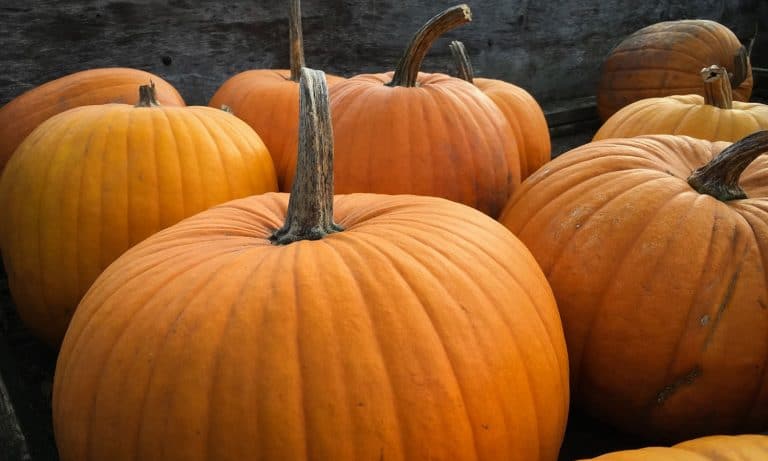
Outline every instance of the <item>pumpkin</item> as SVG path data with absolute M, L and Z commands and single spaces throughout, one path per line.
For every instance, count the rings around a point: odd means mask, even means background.
M 184 101 L 175 88 L 158 76 L 141 70 L 129 68 L 99 68 L 77 72 L 48 82 L 32 89 L 15 98 L 0 109 L 0 174 L 11 156 L 21 142 L 40 124 L 54 115 L 78 106 L 111 103 L 137 104 L 138 100 L 137 86 L 153 82 L 156 86 L 157 99 L 162 104 L 172 106 L 184 106 Z
M 96 281 L 77 310 L 58 357 L 53 390 L 53 423 L 62 461 L 89 459 L 141 460 L 398 460 L 437 459 L 495 461 L 500 459 L 555 460 L 562 439 L 568 406 L 567 357 L 556 305 L 545 278 L 527 249 L 500 224 L 471 208 L 439 198 L 366 194 L 333 196 L 333 146 L 325 82 L 321 71 L 301 71 L 301 113 L 298 169 L 291 194 L 266 194 L 232 201 L 195 215 L 146 239 L 116 260 Z
M 760 461 L 768 459 L 768 435 L 745 434 L 732 436 L 722 435 L 715 435 L 686 441 L 670 447 L 651 447 L 610 453 L 594 458 L 593 461 L 652 461 L 656 460 L 663 461 Z
M 714 141 L 724 141 L 735 142 L 749 134 L 762 129 L 768 129 L 768 106 L 764 104 L 732 101 L 732 94 L 727 71 L 723 67 L 711 66 L 701 70 L 705 91 L 704 96 L 696 95 L 677 95 L 639 100 L 621 109 L 610 117 L 600 128 L 594 136 L 594 140 L 616 137 L 629 137 L 647 134 L 671 134 L 686 135 Z
M 290 70 L 264 69 L 248 70 L 232 76 L 219 87 L 209 102 L 210 106 L 218 108 L 225 107 L 252 127 L 261 137 L 272 155 L 277 174 L 279 189 L 283 191 L 290 191 L 296 164 L 296 147 L 298 132 L 298 94 L 299 71 L 304 65 L 303 36 L 302 32 L 300 0 L 291 0 L 289 4 Z M 340 77 L 327 75 L 329 85 L 344 79 Z
M 714 142 L 684 136 L 660 135 L 608 139 L 587 144 L 563 154 L 529 177 L 511 200 L 499 219 L 529 247 L 544 271 L 555 294 L 562 317 L 571 365 L 571 388 L 575 406 L 625 432 L 660 441 L 678 441 L 709 434 L 764 431 L 768 425 L 768 334 L 768 288 L 765 275 L 768 250 L 768 159 L 757 155 L 768 151 L 768 131 L 759 131 L 736 143 Z
M 730 29 L 715 21 L 699 19 L 660 22 L 640 29 L 623 40 L 611 51 L 602 64 L 597 93 L 597 108 L 601 119 L 605 121 L 622 107 L 641 99 L 674 95 L 698 94 L 704 96 L 704 86 L 697 72 L 702 68 L 713 64 L 727 69 L 733 76 L 731 80 L 734 100 L 749 101 L 753 83 L 750 61 L 747 51 Z
M 458 67 L 460 78 L 472 83 L 492 99 L 502 112 L 513 130 L 519 156 L 521 179 L 525 179 L 531 174 L 551 159 L 551 143 L 548 126 L 543 110 L 533 96 L 524 89 L 502 80 L 487 78 L 476 78 L 464 44 L 459 41 L 451 41 L 450 48 Z
M 54 346 L 59 345 L 74 308 L 98 274 L 124 251 L 153 233 L 199 211 L 234 198 L 276 190 L 276 178 L 269 152 L 251 128 L 231 114 L 208 107 L 178 107 L 158 105 L 152 86 L 142 86 L 144 95 L 137 105 L 113 104 L 82 106 L 56 115 L 40 125 L 20 146 L 9 162 L 0 180 L 0 246 L 11 293 L 22 321 L 38 336 Z
M 514 135 L 503 114 L 493 101 L 475 86 L 463 80 L 439 73 L 419 73 L 420 66 L 433 41 L 445 32 L 471 20 L 471 13 L 466 4 L 447 9 L 430 20 L 414 36 L 394 72 L 356 75 L 331 87 L 330 92 L 334 128 L 336 189 L 339 193 L 368 192 L 387 194 L 412 194 L 438 196 L 471 206 L 496 217 L 520 180 L 520 162 Z

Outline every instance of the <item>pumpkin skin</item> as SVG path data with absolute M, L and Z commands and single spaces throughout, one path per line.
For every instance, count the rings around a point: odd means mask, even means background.
M 125 250 L 157 231 L 206 208 L 235 198 L 276 190 L 276 178 L 268 151 L 252 129 L 231 114 L 208 107 L 135 107 L 124 103 L 78 107 L 52 117 L 37 128 L 19 147 L 0 179 L 0 245 L 10 290 L 21 319 L 32 332 L 53 346 L 59 345 L 74 309 L 97 275 Z
M 768 106 L 763 104 L 732 101 L 732 94 L 727 74 L 724 70 L 714 66 L 702 69 L 701 73 L 705 76 L 706 96 L 694 95 L 676 95 L 659 98 L 650 98 L 637 101 L 621 109 L 609 118 L 596 133 L 593 140 L 638 136 L 646 134 L 668 134 L 685 135 L 713 141 L 724 141 L 735 142 L 756 131 L 768 128 Z
M 209 102 L 209 106 L 219 108 L 226 106 L 238 117 L 250 125 L 260 136 L 272 155 L 281 191 L 290 191 L 296 166 L 296 146 L 298 139 L 298 105 L 299 83 L 291 79 L 291 70 L 258 69 L 241 72 L 230 78 L 219 87 Z M 327 75 L 329 86 L 345 79 L 341 77 Z
M 733 436 L 719 435 L 704 437 L 683 442 L 671 447 L 651 447 L 633 450 L 626 450 L 607 454 L 594 458 L 593 461 L 652 461 L 656 460 L 671 461 L 757 461 L 768 459 L 768 436 L 762 435 L 745 434 Z
M 516 141 L 510 126 L 497 106 L 475 86 L 462 80 L 438 73 L 419 73 L 416 87 L 387 86 L 395 74 L 389 73 L 363 74 L 352 77 L 330 88 L 335 147 L 336 190 L 340 193 L 369 192 L 388 194 L 413 194 L 443 197 L 476 208 L 493 217 L 497 216 L 514 189 L 520 182 L 520 164 Z
M 694 19 L 661 22 L 640 29 L 626 38 L 613 49 L 603 62 L 597 93 L 597 110 L 603 122 L 621 108 L 641 99 L 674 95 L 703 94 L 703 83 L 697 74 L 700 69 L 712 65 L 726 68 L 731 73 L 735 72 L 734 59 L 742 46 L 737 37 L 726 26 L 710 20 Z M 749 101 L 753 83 L 751 66 L 747 57 L 744 70 L 745 80 L 733 82 L 733 100 Z
M 161 104 L 171 106 L 185 106 L 184 101 L 175 88 L 158 76 L 141 70 L 129 68 L 97 68 L 78 72 L 56 79 L 34 88 L 13 99 L 0 109 L 0 173 L 19 144 L 40 124 L 52 116 L 78 106 L 112 103 L 136 104 L 138 100 L 137 86 L 148 84 L 152 81 L 156 86 L 157 99 Z
M 463 43 L 459 41 L 451 41 L 450 48 L 457 66 L 459 77 L 475 85 L 497 105 L 512 128 L 517 145 L 518 155 L 520 165 L 521 179 L 525 179 L 551 159 L 551 143 L 548 125 L 542 109 L 533 96 L 524 89 L 513 84 L 498 79 L 482 78 L 476 78 L 466 49 Z
M 267 237 L 286 220 L 287 194 L 266 194 L 233 201 L 202 212 L 154 235 L 132 248 L 105 270 L 79 305 L 60 351 L 54 382 L 53 415 L 57 443 L 62 461 L 89 459 L 195 460 L 422 459 L 481 460 L 516 459 L 555 461 L 562 439 L 568 407 L 567 357 L 556 306 L 547 283 L 527 249 L 500 224 L 468 207 L 431 197 L 354 194 L 334 198 L 334 217 L 346 229 L 321 239 L 276 246 Z
M 518 157 L 520 165 L 521 179 L 525 179 L 551 159 L 551 143 L 548 126 L 542 109 L 534 97 L 523 88 L 501 80 L 481 78 L 474 78 L 473 83 L 498 106 L 513 129 L 513 135 L 517 142 Z
M 731 143 L 706 141 L 683 136 L 657 135 L 592 142 L 560 156 L 526 180 L 499 219 L 528 246 L 545 272 L 558 301 L 568 345 L 574 405 L 628 433 L 662 441 L 680 441 L 707 434 L 763 431 L 768 423 L 768 386 L 765 378 L 768 319 L 764 260 L 761 255 L 768 254 L 768 164 L 764 156 L 754 161 L 741 176 L 741 184 L 750 198 L 723 202 L 693 190 L 684 179 L 696 168 L 704 164 Z

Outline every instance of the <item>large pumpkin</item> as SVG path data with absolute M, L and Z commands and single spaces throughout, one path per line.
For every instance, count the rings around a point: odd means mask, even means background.
M 597 95 L 597 106 L 600 117 L 604 121 L 621 108 L 640 99 L 673 95 L 704 94 L 704 86 L 698 74 L 703 67 L 714 65 L 725 68 L 732 74 L 733 98 L 739 101 L 749 101 L 753 83 L 751 68 L 746 49 L 729 28 L 715 21 L 699 19 L 660 22 L 643 28 L 628 36 L 611 51 L 602 64 Z
M 737 436 L 717 435 L 704 437 L 683 442 L 671 447 L 651 447 L 610 453 L 595 458 L 591 461 L 745 461 L 762 461 L 768 459 L 768 436 L 754 434 L 736 435 Z
M 158 102 L 170 106 L 184 106 L 184 101 L 175 88 L 158 76 L 141 70 L 128 68 L 100 68 L 77 72 L 54 80 L 27 91 L 0 108 L 0 173 L 19 144 L 40 124 L 54 115 L 78 106 L 111 103 L 137 104 L 138 100 L 137 86 L 155 83 Z
M 112 104 L 78 107 L 52 117 L 37 128 L 19 147 L 0 179 L 0 246 L 11 293 L 22 320 L 35 333 L 54 346 L 60 342 L 75 307 L 97 275 L 125 250 L 158 230 L 211 206 L 235 198 L 276 190 L 276 179 L 269 152 L 252 129 L 231 114 L 208 107 L 174 107 L 157 105 L 151 86 L 143 86 L 145 96 L 138 105 Z
M 598 141 L 579 147 L 552 161 L 525 181 L 500 218 L 531 250 L 550 281 L 561 311 L 571 363 L 571 382 L 574 404 L 630 433 L 665 441 L 679 441 L 706 434 L 762 431 L 768 428 L 768 283 L 766 278 L 768 247 L 768 159 L 756 156 L 768 150 L 768 132 L 761 131 L 735 144 L 669 135 L 656 135 Z M 690 174 L 704 165 L 703 173 Z
M 322 72 L 303 71 L 299 166 L 292 194 L 269 194 L 232 201 L 199 214 L 158 233 L 126 252 L 99 277 L 78 308 L 59 355 L 54 382 L 53 417 L 56 439 L 62 461 L 85 460 L 324 460 L 555 460 L 563 435 L 568 403 L 567 358 L 556 306 L 547 282 L 527 249 L 500 224 L 471 208 L 438 198 L 360 194 L 333 197 L 332 135 Z
M 447 198 L 476 208 L 496 218 L 520 179 L 520 162 L 514 135 L 503 114 L 493 101 L 475 86 L 463 80 L 438 73 L 418 73 L 422 61 L 433 41 L 443 33 L 471 19 L 469 8 L 465 4 L 449 9 L 431 19 L 414 37 L 394 72 L 356 75 L 330 88 L 336 148 L 336 189 L 341 193 L 364 192 L 429 195 Z
M 642 99 L 624 107 L 610 117 L 600 128 L 594 136 L 594 140 L 637 136 L 645 134 L 670 134 L 685 135 L 713 141 L 727 141 L 734 142 L 756 131 L 768 128 L 768 106 L 764 104 L 733 101 L 731 87 L 727 70 L 716 66 L 711 66 L 700 70 L 705 88 L 704 96 L 696 95 L 675 95 L 666 97 Z
M 521 175 L 521 179 L 525 179 L 551 159 L 551 143 L 548 125 L 543 110 L 534 97 L 523 88 L 501 80 L 488 78 L 476 78 L 464 44 L 459 41 L 452 41 L 450 45 L 461 78 L 473 84 L 490 97 L 499 108 L 512 128 L 517 145 Z
M 272 155 L 278 177 L 279 189 L 283 191 L 290 191 L 296 164 L 296 148 L 298 132 L 298 93 L 299 71 L 304 65 L 303 39 L 300 4 L 300 0 L 289 0 L 290 70 L 274 69 L 263 69 L 249 70 L 236 74 L 221 85 L 210 100 L 209 105 L 218 108 L 225 106 L 237 116 L 249 124 L 261 137 Z M 332 84 L 344 78 L 328 75 L 328 83 Z

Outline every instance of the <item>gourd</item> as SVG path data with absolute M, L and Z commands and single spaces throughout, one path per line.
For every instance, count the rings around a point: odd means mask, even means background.
M 272 155 L 278 179 L 279 191 L 290 191 L 294 172 L 296 167 L 296 147 L 298 132 L 298 101 L 299 71 L 305 64 L 300 4 L 300 0 L 289 0 L 290 69 L 257 69 L 241 72 L 226 80 L 216 91 L 208 105 L 217 108 L 224 107 L 246 122 L 259 134 Z M 344 79 L 336 76 L 327 75 L 328 83 L 332 84 Z
M 0 109 L 0 174 L 13 153 L 22 141 L 40 124 L 52 116 L 77 106 L 114 103 L 136 104 L 138 100 L 137 86 L 151 83 L 155 84 L 156 97 L 161 104 L 171 106 L 185 106 L 184 101 L 174 87 L 158 76 L 141 70 L 129 68 L 96 68 L 73 73 L 38 86 L 16 97 Z
M 714 142 L 678 135 L 652 135 L 595 141 L 563 154 L 529 177 L 510 201 L 500 219 L 532 251 L 551 284 L 560 310 L 569 351 L 573 405 L 625 432 L 658 441 L 675 442 L 709 434 L 762 432 L 768 422 L 768 382 L 765 378 L 768 349 L 768 288 L 765 275 L 768 250 L 768 163 L 762 153 L 768 152 L 768 131 L 759 131 L 737 142 Z
M 749 101 L 753 83 L 749 53 L 729 28 L 715 21 L 700 19 L 687 19 L 661 22 L 643 28 L 628 36 L 611 51 L 602 64 L 597 92 L 597 108 L 601 119 L 605 121 L 619 109 L 640 99 L 673 95 L 704 94 L 704 86 L 697 73 L 703 67 L 714 65 L 724 68 L 730 73 L 734 100 Z
M 323 73 L 304 69 L 300 83 L 301 114 L 297 173 L 292 192 L 248 197 L 209 209 L 149 237 L 116 260 L 93 285 L 76 312 L 58 358 L 53 389 L 53 420 L 61 461 L 89 459 L 141 460 L 397 460 L 434 459 L 494 461 L 501 459 L 556 460 L 568 408 L 567 361 L 561 327 L 551 291 L 529 251 L 499 223 L 469 207 L 432 197 L 361 194 L 333 196 L 333 142 Z
M 464 44 L 455 40 L 450 43 L 450 48 L 456 62 L 460 77 L 476 86 L 495 102 L 504 115 L 513 130 L 519 155 L 521 179 L 525 179 L 531 174 L 551 159 L 551 143 L 548 125 L 543 110 L 534 97 L 524 89 L 520 87 L 502 80 L 487 78 L 476 78 Z
M 768 106 L 764 104 L 733 101 L 731 88 L 728 72 L 723 68 L 714 65 L 702 69 L 700 73 L 704 84 L 705 95 L 677 95 L 639 100 L 621 109 L 609 118 L 596 133 L 593 140 L 597 140 L 616 137 L 629 137 L 647 134 L 670 134 L 685 135 L 713 141 L 724 141 L 735 142 L 749 134 L 762 129 L 768 129 Z
M 610 453 L 596 457 L 591 461 L 734 461 L 757 461 L 768 459 L 768 436 L 755 434 L 745 434 L 743 435 L 716 435 L 685 441 L 671 447 L 651 447 Z
M 0 180 L 0 247 L 11 293 L 21 319 L 32 332 L 55 347 L 60 343 L 72 314 L 81 298 L 101 271 L 125 250 L 157 231 L 213 205 L 235 198 L 276 190 L 277 184 L 271 157 L 261 140 L 244 122 L 223 111 L 207 107 L 176 107 L 159 105 L 152 86 L 146 85 L 133 90 L 143 95 L 137 105 L 113 104 L 82 106 L 68 110 L 45 121 L 26 138 L 9 162 Z
M 432 18 L 415 34 L 394 72 L 357 75 L 330 87 L 335 143 L 336 190 L 340 193 L 367 192 L 390 194 L 411 194 L 436 196 L 469 205 L 495 218 L 520 180 L 520 163 L 517 145 L 512 129 L 495 103 L 479 89 L 466 81 L 439 73 L 420 73 L 419 69 L 432 42 L 447 31 L 472 20 L 469 6 L 459 5 L 448 9 Z

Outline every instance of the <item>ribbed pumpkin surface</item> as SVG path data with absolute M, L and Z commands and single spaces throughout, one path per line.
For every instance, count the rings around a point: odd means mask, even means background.
M 549 287 L 529 252 L 502 226 L 474 210 L 432 197 L 355 195 L 335 197 L 335 220 L 346 229 L 319 240 L 271 245 L 267 237 L 285 221 L 287 194 L 267 194 L 234 201 L 194 216 L 145 240 L 120 258 L 102 274 L 81 303 L 61 348 L 54 385 L 54 425 L 62 460 L 369 460 L 449 459 L 454 460 L 555 460 L 564 430 L 568 402 L 567 359 L 557 310 Z
M 759 461 L 768 459 L 768 435 L 753 435 L 726 436 L 721 435 L 705 437 L 684 442 L 671 447 L 653 447 L 610 453 L 593 459 L 593 461 L 730 461 Z
M 660 22 L 641 29 L 632 34 L 613 49 L 603 62 L 597 94 L 597 105 L 600 116 L 604 121 L 621 108 L 640 99 L 673 95 L 703 94 L 704 86 L 698 72 L 704 67 L 716 65 L 734 73 L 734 57 L 741 46 L 737 37 L 725 26 L 714 21 L 697 19 Z M 746 79 L 733 88 L 733 100 L 749 101 L 753 83 L 751 66 L 747 65 Z
M 199 211 L 234 198 L 275 190 L 277 186 L 271 159 L 261 140 L 245 123 L 222 111 L 206 107 L 166 107 L 138 108 L 123 104 L 79 107 L 53 117 L 36 129 L 19 148 L 8 164 L 0 181 L 0 245 L 12 295 L 22 319 L 35 332 L 52 344 L 60 342 L 71 314 L 82 296 L 99 273 L 124 251 L 153 233 Z
M 208 104 L 212 107 L 220 108 L 224 105 L 228 106 L 236 116 L 248 123 L 260 136 L 272 155 L 281 190 L 290 191 L 296 166 L 296 147 L 298 140 L 298 121 L 299 117 L 298 106 L 298 83 L 290 80 L 290 70 L 272 70 L 262 69 L 241 72 L 227 80 L 216 92 Z M 326 75 L 329 86 L 344 79 L 330 75 Z
M 0 172 L 20 143 L 40 124 L 52 116 L 78 106 L 112 103 L 135 104 L 138 100 L 138 86 L 155 82 L 157 98 L 161 104 L 172 106 L 184 106 L 184 101 L 175 88 L 158 76 L 141 70 L 128 68 L 101 68 L 87 70 L 68 75 L 36 87 L 15 98 L 0 109 Z
M 562 316 L 571 364 L 571 386 L 574 404 L 627 431 L 663 440 L 682 440 L 706 434 L 764 430 L 768 423 L 768 283 L 766 275 L 768 240 L 768 162 L 764 156 L 752 163 L 742 175 L 741 184 L 750 198 L 725 202 L 694 191 L 685 178 L 731 143 L 715 143 L 682 136 L 660 135 L 593 142 L 561 155 L 526 180 L 500 218 L 531 250 L 551 283 Z
M 369 192 L 389 194 L 413 194 L 443 197 L 478 209 L 493 217 L 497 216 L 520 180 L 520 161 L 513 132 L 499 108 L 475 86 L 465 81 L 442 74 L 419 73 L 417 87 L 385 86 L 392 80 L 393 72 L 358 75 L 332 86 L 330 90 L 334 132 L 336 189 L 338 193 Z
M 473 83 L 494 101 L 512 127 L 518 150 L 521 175 L 521 179 L 525 179 L 551 159 L 551 143 L 548 126 L 542 109 L 533 96 L 524 89 L 515 85 L 496 79 L 474 78 Z

